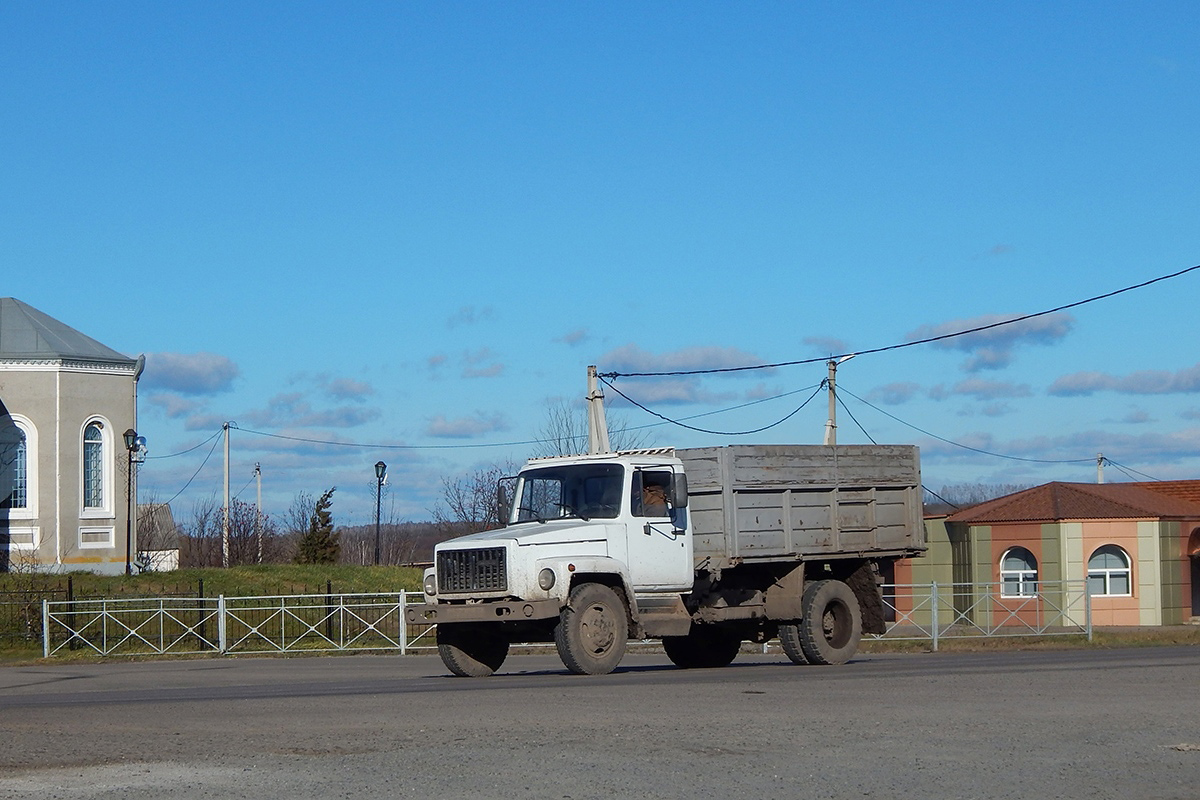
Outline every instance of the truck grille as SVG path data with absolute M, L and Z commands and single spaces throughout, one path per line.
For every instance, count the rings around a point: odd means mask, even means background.
M 506 554 L 505 547 L 468 550 L 444 551 L 437 554 L 437 575 L 438 587 L 441 592 L 454 593 L 477 591 L 507 591 Z

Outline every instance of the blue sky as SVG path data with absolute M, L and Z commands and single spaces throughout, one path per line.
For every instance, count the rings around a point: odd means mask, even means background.
M 583 396 L 586 365 L 620 373 L 772 363 L 875 348 L 1071 302 L 1200 264 L 1200 12 L 1193 3 L 819 4 L 426 3 L 121 3 L 0 5 L 0 259 L 10 294 L 127 354 L 147 353 L 138 422 L 152 456 L 141 473 L 143 497 L 174 497 L 204 462 L 210 437 L 231 420 L 234 492 L 262 462 L 266 511 L 281 512 L 295 494 L 339 486 L 334 516 L 345 524 L 371 521 L 374 461 L 391 465 L 387 513 L 401 519 L 428 519 L 443 481 L 485 462 L 526 458 L 533 440 L 551 402 Z M 847 407 L 875 440 L 921 444 L 926 485 L 1094 480 L 1096 453 L 1157 479 L 1200 478 L 1200 356 L 1194 343 L 1200 272 L 985 335 L 855 358 L 838 371 Z M 760 427 L 792 413 L 826 375 L 821 363 L 725 376 L 617 380 L 620 390 L 667 417 L 684 418 L 784 395 L 689 422 L 728 432 Z M 656 445 L 696 446 L 744 442 L 820 443 L 827 409 L 822 395 L 782 424 L 756 436 L 721 437 L 660 425 L 646 431 Z M 221 488 L 220 448 L 175 503 L 178 517 Z M 988 456 L 934 439 L 877 410 L 945 439 L 1016 458 L 1085 461 L 1048 464 Z M 615 401 L 609 409 L 635 427 L 659 420 Z M 841 414 L 839 442 L 866 442 L 866 435 Z M 337 447 L 260 434 L 373 445 Z

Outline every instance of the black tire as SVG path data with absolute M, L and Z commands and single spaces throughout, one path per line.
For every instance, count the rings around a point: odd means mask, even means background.
M 799 665 L 807 665 L 809 662 L 803 650 L 800 639 L 800 624 L 781 624 L 779 628 L 779 638 L 785 653 L 792 662 Z
M 665 637 L 662 641 L 663 647 L 669 659 L 677 666 L 683 669 L 702 668 L 717 668 L 729 665 L 740 652 L 741 640 L 737 635 L 723 630 L 700 626 L 692 628 L 688 635 L 679 637 Z
M 503 665 L 509 650 L 509 641 L 488 630 L 488 626 L 443 623 L 438 625 L 436 631 L 439 654 L 444 664 L 457 677 L 486 677 L 491 675 Z
M 625 607 L 616 593 L 610 587 L 594 583 L 582 583 L 572 590 L 554 632 L 556 646 L 562 662 L 572 673 L 597 675 L 611 673 L 623 658 L 628 637 L 628 619 Z
M 804 592 L 802 603 L 803 618 L 798 627 L 800 645 L 804 655 L 811 664 L 826 665 L 843 664 L 850 660 L 857 651 L 862 632 L 861 609 L 857 598 L 848 585 L 839 580 L 823 580 L 811 584 Z

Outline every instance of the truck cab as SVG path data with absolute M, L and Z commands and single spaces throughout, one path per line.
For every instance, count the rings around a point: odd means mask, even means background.
M 550 641 L 575 588 L 586 583 L 606 588 L 621 607 L 593 611 L 592 616 L 613 616 L 614 639 L 625 639 L 621 625 L 637 630 L 639 595 L 652 607 L 656 599 L 676 600 L 693 585 L 692 532 L 687 511 L 687 483 L 682 464 L 670 448 L 615 453 L 533 459 L 518 473 L 510 499 L 506 527 L 444 542 L 435 547 L 435 565 L 424 574 L 425 605 L 410 612 L 411 621 L 437 622 L 441 652 L 446 640 Z M 456 674 L 468 659 L 464 653 L 447 664 Z

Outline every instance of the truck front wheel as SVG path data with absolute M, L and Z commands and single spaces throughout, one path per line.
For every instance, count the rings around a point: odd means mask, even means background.
M 785 651 L 794 662 L 801 663 L 793 655 L 796 643 L 808 663 L 821 665 L 844 664 L 857 652 L 862 632 L 861 610 L 857 597 L 846 583 L 836 580 L 823 580 L 810 584 L 804 591 L 802 601 L 803 618 L 798 625 L 781 626 L 780 632 Z
M 465 624 L 442 624 L 438 625 L 436 631 L 439 656 L 447 668 L 455 675 L 461 677 L 488 677 L 500 668 L 507 656 L 510 642 L 491 631 L 488 626 Z
M 583 583 L 573 588 L 554 632 L 556 646 L 561 660 L 570 671 L 577 674 L 607 674 L 614 670 L 624 655 L 628 634 L 628 625 L 625 607 L 615 592 L 605 585 L 594 583 Z

